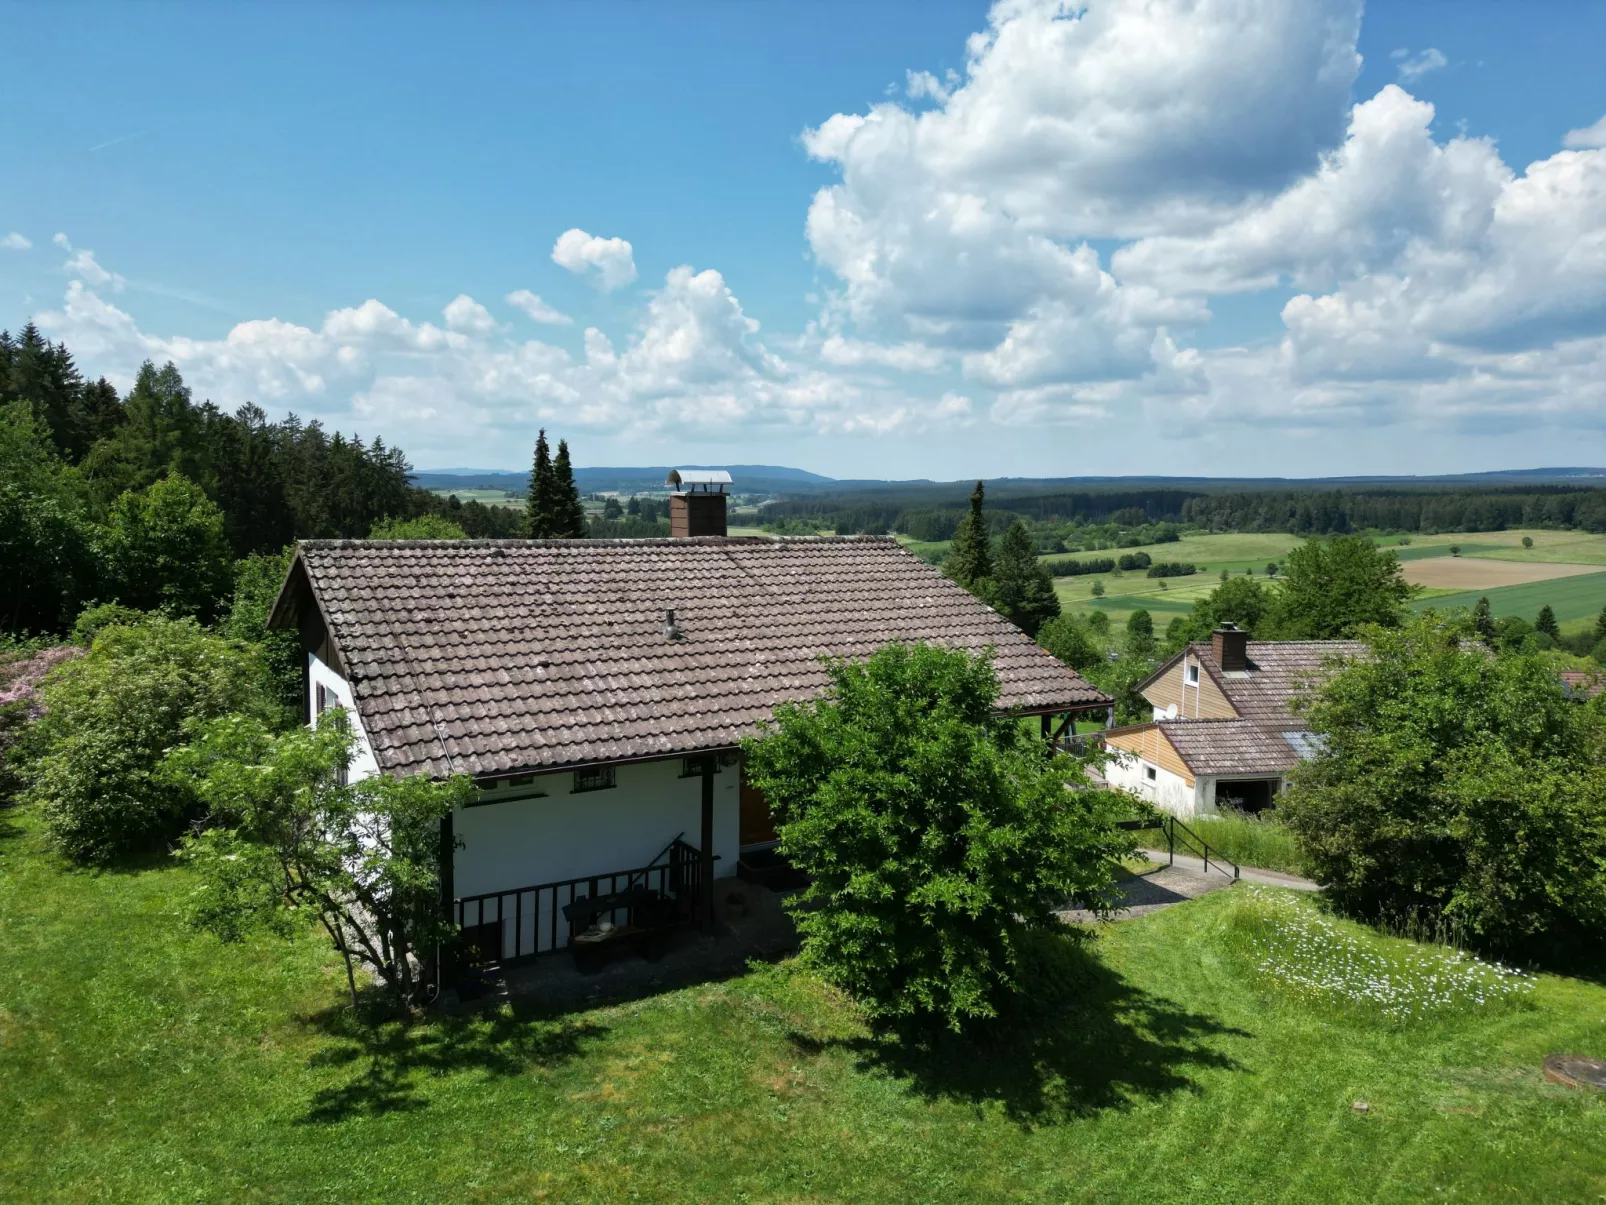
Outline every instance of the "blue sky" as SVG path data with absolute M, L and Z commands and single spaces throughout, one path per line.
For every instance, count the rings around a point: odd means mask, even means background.
M 1417 3 L 1356 8 L 1346 0 L 1255 0 L 1236 25 L 1174 5 L 1009 3 L 347 6 L 68 5 L 7 11 L 30 35 L 0 47 L 0 98 L 13 118 L 0 138 L 0 326 L 35 318 L 89 369 L 125 383 L 143 357 L 175 359 L 199 393 L 231 407 L 249 399 L 401 443 L 417 465 L 521 467 L 537 424 L 568 436 L 582 464 L 758 460 L 853 476 L 1410 472 L 1606 462 L 1606 125 L 1606 5 Z

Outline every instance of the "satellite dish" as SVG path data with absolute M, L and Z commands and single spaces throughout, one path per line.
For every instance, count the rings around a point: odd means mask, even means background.
M 1166 708 L 1165 714 L 1167 719 L 1176 719 L 1179 713 L 1178 705 L 1175 703 L 1171 703 Z

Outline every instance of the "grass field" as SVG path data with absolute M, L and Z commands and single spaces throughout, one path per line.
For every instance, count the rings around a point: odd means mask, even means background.
M 1398 545 L 1398 537 L 1377 537 L 1378 544 L 1394 550 L 1402 561 L 1449 555 L 1450 545 L 1460 546 L 1463 556 L 1515 561 L 1606 565 L 1606 534 L 1536 529 L 1515 529 L 1508 531 L 1412 535 L 1410 545 Z M 1533 541 L 1533 548 L 1521 547 L 1524 536 Z
M 455 494 L 461 501 L 477 500 L 486 505 L 513 507 L 524 507 L 525 499 L 521 496 L 513 496 L 503 490 L 487 489 L 436 489 L 429 491 L 437 496 L 445 498 Z
M 1239 576 L 1246 568 L 1263 577 L 1265 564 L 1280 560 L 1302 541 L 1296 536 L 1273 533 L 1225 533 L 1188 536 L 1174 543 L 1145 546 L 1144 550 L 1156 561 L 1173 561 L 1205 566 L 1205 572 L 1181 578 L 1149 579 L 1143 571 L 1055 579 L 1055 588 L 1064 609 L 1086 613 L 1096 609 L 1109 614 L 1113 623 L 1122 624 L 1135 609 L 1149 610 L 1162 630 L 1172 617 L 1190 613 L 1194 602 L 1218 586 L 1222 569 Z M 1091 594 L 1094 581 L 1102 581 L 1106 596 L 1096 599 Z M 1120 555 L 1116 552 L 1078 554 L 1082 559 Z
M 1475 606 L 1480 597 L 1488 597 L 1495 617 L 1514 615 L 1533 622 L 1542 606 L 1550 605 L 1564 631 L 1590 625 L 1606 606 L 1606 571 L 1590 574 L 1527 584 L 1449 594 L 1437 594 L 1432 597 L 1419 599 L 1413 604 L 1418 611 L 1429 606 L 1445 611 Z
M 42 848 L 33 820 L 16 817 L 0 848 L 0 1200 L 24 1202 L 845 1201 L 861 1202 L 1082 1201 L 1209 1203 L 1595 1200 L 1606 1186 L 1606 1105 L 1598 1098 L 1544 1083 L 1538 1065 L 1552 1051 L 1606 1054 L 1606 989 L 1545 976 L 1523 1001 L 1478 1004 L 1465 989 L 1420 1021 L 1384 1014 L 1340 972 L 1360 960 L 1407 1002 L 1442 956 L 1345 925 L 1327 945 L 1310 902 L 1243 886 L 1105 930 L 1085 949 L 1062 937 L 1036 945 L 1030 998 L 987 1044 L 949 1042 L 925 1052 L 871 1036 L 848 1001 L 790 966 L 561 1017 L 521 1009 L 369 1031 L 341 1007 L 341 978 L 317 939 L 227 947 L 178 929 L 174 914 L 192 881 L 181 868 L 97 874 L 63 871 Z M 1312 948 L 1342 961 L 1311 971 Z

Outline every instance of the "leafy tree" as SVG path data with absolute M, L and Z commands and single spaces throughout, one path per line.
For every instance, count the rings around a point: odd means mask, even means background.
M 118 600 L 142 610 L 164 609 L 210 621 L 232 589 L 232 556 L 225 533 L 223 515 L 198 486 L 182 476 L 173 475 L 118 498 L 109 516 L 106 539 L 109 564 Z
M 1595 622 L 1594 633 L 1597 639 L 1606 639 L 1606 606 L 1603 607 Z
M 616 497 L 608 497 L 604 503 L 602 517 L 606 520 L 616 520 L 622 518 L 625 512 Z M 635 513 L 639 514 L 639 506 Z
M 558 495 L 549 446 L 542 428 L 536 441 L 530 486 L 526 502 L 526 534 L 529 538 L 540 539 L 554 538 L 558 533 Z
M 370 530 L 368 538 L 374 540 L 460 540 L 469 538 L 463 528 L 451 520 L 436 514 L 424 514 L 411 519 L 383 519 Z
M 234 591 L 231 606 L 219 627 L 226 636 L 257 651 L 264 672 L 263 693 L 282 709 L 281 726 L 302 722 L 306 718 L 307 702 L 303 676 L 306 659 L 298 632 L 267 629 L 267 621 L 286 577 L 294 550 L 292 546 L 277 554 L 260 554 L 242 559 L 236 566 Z
M 1448 549 L 1449 553 L 1452 557 L 1459 557 L 1462 551 L 1461 546 L 1457 544 L 1451 544 Z
M 1265 568 L 1265 575 L 1269 578 L 1275 577 L 1279 571 L 1279 566 L 1274 562 L 1268 562 Z
M 154 617 L 152 613 L 138 610 L 118 603 L 100 603 L 89 607 L 80 612 L 73 624 L 70 634 L 71 643 L 82 648 L 89 648 L 102 631 L 111 627 L 138 627 Z
M 566 441 L 560 440 L 553 465 L 554 515 L 554 535 L 560 538 L 578 539 L 588 537 L 589 531 L 586 516 L 576 485 Z
M 1053 909 L 1072 897 L 1094 906 L 1108 905 L 1114 865 L 1132 848 L 1131 839 L 1112 824 L 1119 806 L 1107 792 L 1065 788 L 1082 776 L 1077 762 L 1051 757 L 1010 718 L 995 719 L 999 686 L 988 659 L 941 647 L 891 645 L 861 663 L 830 663 L 831 690 L 818 701 L 782 705 L 760 736 L 744 743 L 747 772 L 775 809 L 782 853 L 812 879 L 796 912 L 806 961 L 861 1000 L 878 1021 L 955 1029 L 996 1015 L 1000 1002 L 1016 988 L 1022 939 L 1028 930 L 1056 927 Z
M 993 566 L 993 573 L 983 598 L 1001 614 L 1030 635 L 1034 635 L 1044 622 L 1060 613 L 1060 606 L 1050 575 L 1037 559 L 1033 543 L 1024 523 L 1016 519 L 1002 539 Z
M 1552 607 L 1547 604 L 1541 607 L 1534 625 L 1536 631 L 1549 637 L 1553 641 L 1559 641 L 1561 636 L 1559 626 Z
M 1204 598 L 1195 603 L 1191 614 L 1185 618 L 1180 633 L 1182 642 L 1203 639 L 1223 622 L 1231 622 L 1254 635 L 1261 626 L 1272 600 L 1268 588 L 1253 576 L 1239 576 L 1225 581 Z
M 943 567 L 945 575 L 973 592 L 979 583 L 992 576 L 991 544 L 988 522 L 983 510 L 984 498 L 983 482 L 978 481 L 970 497 L 970 511 L 955 532 L 951 549 Z
M 1479 598 L 1471 613 L 1471 628 L 1479 639 L 1492 648 L 1496 645 L 1498 633 L 1490 602 L 1487 595 Z
M 1094 582 L 1090 591 L 1092 597 L 1100 598 L 1105 596 L 1106 590 L 1102 578 Z
M 642 507 L 641 500 L 633 494 L 628 501 L 625 508 L 625 513 L 633 517 L 641 515 L 642 511 Z
M 1381 549 L 1362 536 L 1340 536 L 1325 541 L 1313 538 L 1288 554 L 1284 576 L 1266 614 L 1267 634 L 1284 639 L 1335 639 L 1353 636 L 1368 624 L 1395 628 L 1402 622 L 1405 604 L 1414 590 L 1401 576 L 1401 565 L 1393 552 Z
M 136 626 L 111 626 L 101 630 L 84 656 L 59 666 L 39 690 L 46 709 L 27 742 L 33 755 L 23 767 L 29 799 L 41 805 L 51 836 L 68 856 L 83 862 L 107 862 L 172 841 L 198 813 L 198 801 L 183 781 L 162 781 L 156 772 L 164 751 L 182 742 L 186 723 L 236 712 L 263 713 L 262 668 L 253 652 L 200 628 L 194 621 L 150 616 Z
M 1470 627 L 1429 614 L 1401 630 L 1370 629 L 1370 654 L 1332 676 L 1308 705 L 1309 721 L 1322 740 L 1316 757 L 1293 771 L 1291 789 L 1279 799 L 1279 813 L 1298 835 L 1307 865 L 1338 905 L 1365 917 L 1394 921 L 1453 921 L 1484 946 L 1508 951 L 1539 935 L 1597 931 L 1606 919 L 1606 729 L 1600 705 L 1568 702 L 1545 658 L 1519 653 L 1491 656 L 1472 641 Z
M 1521 540 L 1522 547 L 1525 549 L 1530 549 L 1535 545 L 1531 536 L 1523 536 Z
M 1123 652 L 1125 656 L 1137 660 L 1146 660 L 1153 657 L 1157 649 L 1151 613 L 1141 608 L 1132 612 L 1126 623 Z
M 354 733 L 343 712 L 326 713 L 316 729 L 298 727 L 277 736 L 252 716 L 226 716 L 201 727 L 193 743 L 170 754 L 163 768 L 169 781 L 190 782 L 207 806 L 207 828 L 186 838 L 180 854 L 200 871 L 204 888 L 192 902 L 191 921 L 229 941 L 259 929 L 291 937 L 307 912 L 316 916 L 344 961 L 354 1005 L 357 1001 L 356 964 L 376 973 L 393 1004 L 402 1009 L 420 999 L 421 969 L 453 931 L 440 908 L 440 819 L 474 799 L 473 781 L 461 775 L 440 783 L 421 776 L 373 775 L 349 786 L 341 781 L 353 755 Z
M 1081 673 L 1103 664 L 1105 658 L 1102 639 L 1098 638 L 1073 614 L 1063 613 L 1046 621 L 1035 634 L 1038 643 L 1066 665 Z

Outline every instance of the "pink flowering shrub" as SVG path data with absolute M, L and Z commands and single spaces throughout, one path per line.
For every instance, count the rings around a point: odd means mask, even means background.
M 82 654 L 84 650 L 71 644 L 49 648 L 0 664 L 0 801 L 7 799 L 17 787 L 12 755 L 27 725 L 44 714 L 44 705 L 38 687 L 47 674 L 57 666 Z

